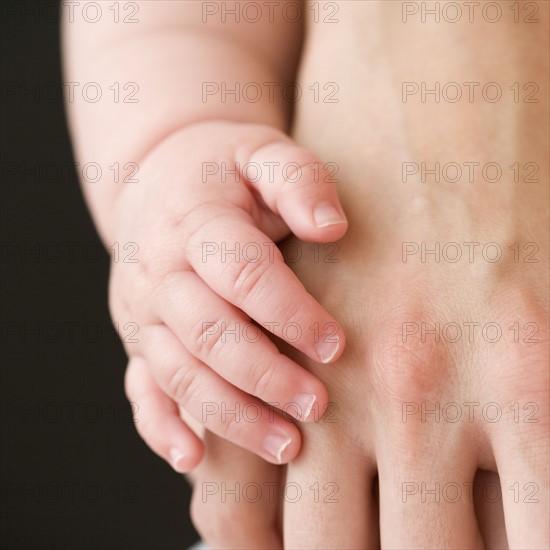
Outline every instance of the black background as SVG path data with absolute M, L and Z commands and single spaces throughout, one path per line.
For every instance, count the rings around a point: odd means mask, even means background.
M 135 431 L 122 387 L 126 358 L 110 322 L 107 307 L 108 254 L 102 250 L 81 195 L 73 164 L 63 108 L 59 45 L 58 2 L 1 1 L 2 17 L 1 38 L 2 72 L 1 115 L 1 228 L 2 234 L 1 417 L 1 548 L 6 549 L 184 549 L 198 538 L 191 525 L 188 512 L 190 493 L 185 481 L 145 446 Z

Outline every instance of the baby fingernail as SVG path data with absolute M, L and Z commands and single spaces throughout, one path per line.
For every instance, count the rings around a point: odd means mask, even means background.
M 179 473 L 186 473 L 185 460 L 185 455 L 180 450 L 175 447 L 171 447 L 169 451 L 172 466 L 175 471 Z
M 317 352 L 322 363 L 328 363 L 334 358 L 338 351 L 340 346 L 338 336 L 332 334 L 329 338 L 335 341 L 322 341 L 317 344 Z
M 312 394 L 303 393 L 299 393 L 294 397 L 293 401 L 298 407 L 299 420 L 303 421 L 307 420 L 311 413 L 315 404 L 317 399 L 316 395 Z
M 282 456 L 285 450 L 291 442 L 291 438 L 289 437 L 278 434 L 271 434 L 265 437 L 264 444 L 264 449 L 276 459 L 279 464 L 281 464 L 283 459 Z
M 346 221 L 345 217 L 329 202 L 325 201 L 317 204 L 314 210 L 314 220 L 317 227 L 322 228 L 331 225 L 345 223 Z

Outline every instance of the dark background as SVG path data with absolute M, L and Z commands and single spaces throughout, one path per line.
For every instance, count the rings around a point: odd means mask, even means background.
M 82 199 L 72 159 L 63 106 L 59 46 L 58 2 L 38 1 L 1 1 L 1 214 L 2 249 L 1 400 L 1 549 L 156 549 L 183 549 L 198 539 L 188 516 L 190 492 L 185 481 L 145 446 L 136 433 L 122 387 L 126 358 L 110 322 L 107 307 L 108 255 L 102 249 Z

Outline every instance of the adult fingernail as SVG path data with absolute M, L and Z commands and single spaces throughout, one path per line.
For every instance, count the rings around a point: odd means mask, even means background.
M 264 443 L 264 449 L 277 460 L 278 463 L 281 464 L 283 460 L 283 454 L 285 450 L 291 442 L 291 438 L 289 437 L 278 434 L 270 434 L 265 437 Z
M 297 404 L 298 412 L 297 410 L 299 416 L 298 420 L 304 421 L 308 419 L 312 412 L 317 399 L 316 395 L 312 394 L 302 393 L 298 393 L 293 399 L 293 403 Z
M 346 219 L 332 203 L 325 201 L 316 205 L 314 209 L 314 220 L 317 227 L 321 228 L 332 225 L 346 223 Z
M 169 451 L 171 462 L 172 467 L 176 472 L 180 473 L 184 473 L 187 471 L 185 463 L 185 457 L 184 453 L 179 450 L 179 449 L 175 447 L 171 447 Z
M 322 363 L 328 363 L 334 358 L 338 351 L 340 346 L 339 339 L 337 335 L 332 335 L 329 337 L 332 341 L 322 341 L 317 344 L 317 351 L 319 358 Z

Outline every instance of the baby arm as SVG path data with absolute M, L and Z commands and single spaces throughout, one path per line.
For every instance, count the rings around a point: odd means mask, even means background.
M 66 81 L 82 85 L 97 82 L 105 94 L 99 101 L 86 101 L 78 95 L 68 98 L 69 119 L 77 160 L 83 164 L 94 162 L 104 169 L 98 182 L 83 184 L 84 192 L 105 247 L 133 245 L 137 263 L 113 261 L 110 280 L 110 310 L 118 326 L 137 325 L 139 332 L 133 342 L 124 342 L 128 355 L 127 394 L 140 405 L 138 429 L 149 446 L 181 472 L 197 465 L 203 449 L 199 439 L 179 420 L 178 404 L 212 431 L 274 463 L 286 463 L 299 453 L 300 435 L 296 426 L 264 405 L 273 402 L 278 409 L 295 402 L 287 411 L 300 420 L 310 421 L 326 408 L 328 396 L 322 382 L 282 354 L 253 321 L 289 343 L 315 361 L 327 363 L 340 357 L 345 340 L 335 320 L 309 295 L 272 244 L 292 232 L 305 241 L 329 242 L 341 238 L 348 227 L 334 187 L 318 158 L 285 136 L 291 113 L 281 94 L 263 94 L 258 103 L 207 101 L 203 95 L 205 83 L 270 82 L 282 86 L 293 78 L 300 49 L 302 28 L 283 19 L 262 23 L 237 23 L 204 16 L 202 1 L 172 2 L 139 2 L 138 22 L 130 25 L 102 19 L 93 25 L 81 19 L 65 23 L 63 34 Z M 238 415 L 207 414 L 220 406 L 238 411 L 252 403 L 260 416 L 257 422 L 240 422 Z M 113 165 L 138 165 L 137 182 L 111 182 Z M 262 250 L 261 256 L 209 254 L 218 247 L 235 250 L 249 243 Z M 251 182 L 241 168 L 248 163 L 265 169 Z M 224 179 L 220 171 L 208 172 L 214 166 L 236 171 Z M 287 326 L 297 327 L 299 338 L 282 329 Z M 118 103 L 109 95 L 112 89 L 121 91 Z M 245 327 L 248 338 L 235 338 Z

